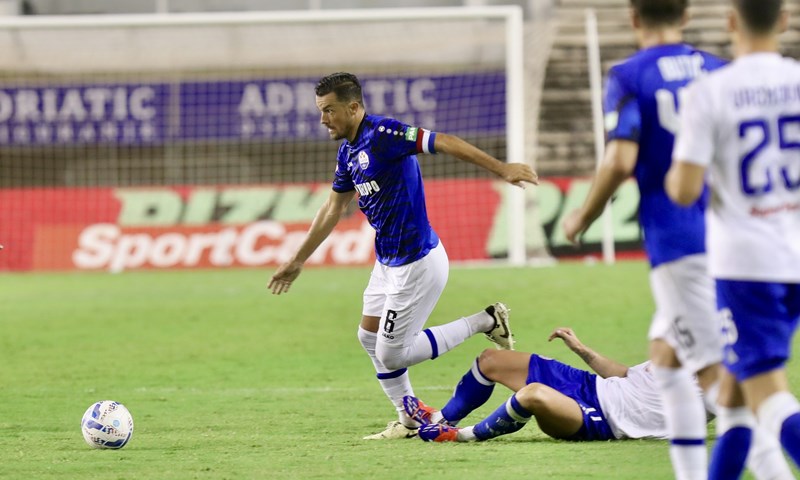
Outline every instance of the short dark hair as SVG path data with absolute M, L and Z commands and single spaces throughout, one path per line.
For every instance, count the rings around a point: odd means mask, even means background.
M 342 72 L 338 72 L 322 77 L 315 88 L 315 92 L 317 96 L 324 96 L 332 92 L 334 92 L 338 100 L 346 102 L 350 102 L 355 101 L 363 105 L 363 101 L 361 85 L 357 77 L 350 73 Z
M 644 24 L 649 27 L 676 25 L 680 23 L 688 6 L 688 0 L 630 0 L 630 5 L 639 16 Z
M 775 28 L 783 8 L 783 0 L 733 0 L 734 7 L 738 12 L 747 29 L 751 32 L 757 34 L 766 34 L 770 32 Z

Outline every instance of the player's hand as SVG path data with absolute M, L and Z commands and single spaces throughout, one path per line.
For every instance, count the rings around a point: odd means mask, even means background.
M 299 262 L 290 261 L 280 265 L 271 278 L 267 288 L 272 291 L 273 294 L 277 295 L 288 292 L 290 287 L 293 282 L 300 274 L 302 270 L 303 264 Z
M 539 184 L 538 175 L 529 165 L 521 163 L 505 163 L 503 166 L 503 171 L 500 176 L 507 182 L 519 187 L 524 188 L 526 182 L 537 185 Z
M 567 240 L 574 245 L 579 246 L 580 242 L 579 235 L 583 233 L 587 227 L 583 218 L 583 213 L 581 209 L 574 209 L 565 218 L 562 224 L 563 231 Z
M 576 352 L 583 349 L 584 346 L 578 337 L 577 337 L 572 329 L 568 327 L 558 327 L 549 335 L 548 342 L 558 338 L 562 339 L 567 346 L 571 350 Z

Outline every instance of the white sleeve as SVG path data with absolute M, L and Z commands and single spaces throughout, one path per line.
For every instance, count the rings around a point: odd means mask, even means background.
M 713 157 L 714 124 L 713 120 L 710 82 L 706 78 L 691 83 L 687 88 L 686 100 L 680 107 L 679 117 L 680 125 L 673 150 L 673 161 L 680 161 L 705 166 L 709 166 Z

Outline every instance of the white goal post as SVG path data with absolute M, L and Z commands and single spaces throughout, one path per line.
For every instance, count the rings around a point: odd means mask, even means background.
M 588 68 L 589 72 L 593 125 L 593 131 L 596 165 L 598 169 L 604 157 L 605 145 L 605 135 L 602 100 L 603 89 L 599 39 L 596 14 L 594 9 L 586 9 L 585 14 L 585 29 L 587 41 Z M 610 200 L 606 205 L 600 220 L 603 226 L 601 244 L 603 261 L 607 264 L 615 263 L 615 249 L 613 225 L 613 207 Z
M 42 17 L 9 17 L 0 19 L 0 185 L 0 202 L 17 207 L 16 215 L 0 210 L 0 238 L 6 246 L 0 270 L 175 268 L 272 265 L 285 259 L 329 188 L 336 148 L 320 128 L 313 100 L 313 81 L 333 71 L 353 71 L 363 80 L 367 110 L 423 127 L 459 135 L 499 158 L 517 162 L 532 162 L 526 144 L 522 9 L 516 6 L 485 7 Z M 421 160 L 432 222 L 455 262 L 501 259 L 512 265 L 525 265 L 531 241 L 525 234 L 526 205 L 524 191 L 501 183 L 471 165 L 444 157 Z M 365 264 L 367 230 L 359 213 L 345 223 L 314 261 L 326 265 Z

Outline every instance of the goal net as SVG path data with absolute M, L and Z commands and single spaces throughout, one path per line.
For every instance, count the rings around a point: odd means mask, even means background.
M 515 7 L 349 11 L 16 18 L 3 21 L 0 36 L 0 240 L 0 270 L 80 269 L 117 271 L 146 268 L 180 268 L 276 265 L 293 253 L 329 191 L 337 147 L 320 124 L 312 90 L 319 77 L 335 71 L 351 71 L 362 80 L 367 111 L 433 130 L 456 134 L 502 160 L 526 162 L 521 10 Z M 526 235 L 525 195 L 477 168 L 446 155 L 420 156 L 431 222 L 455 262 L 501 259 L 517 265 L 525 262 L 528 251 L 542 251 L 541 236 Z M 360 212 L 352 211 L 308 262 L 313 265 L 367 265 L 373 261 L 373 232 Z

